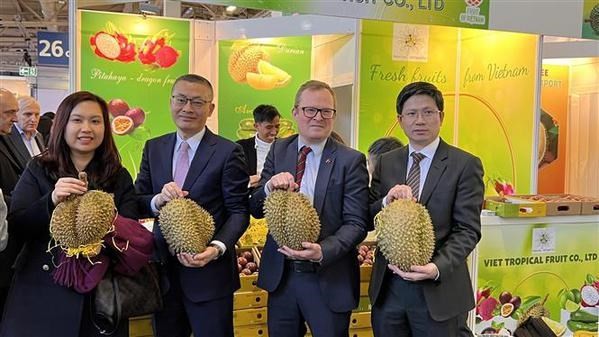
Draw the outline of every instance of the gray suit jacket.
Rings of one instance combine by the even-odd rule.
[[[420,200],[429,212],[434,226],[435,236],[435,249],[432,260],[441,272],[438,281],[429,280],[422,281],[427,306],[432,318],[440,322],[466,312],[474,307],[474,297],[466,262],[467,257],[475,247],[481,237],[480,214],[484,198],[483,168],[480,159],[441,140],[433,159],[424,185]],[[370,214],[372,219],[381,209],[382,200],[393,186],[406,183],[408,156],[408,147],[406,146],[382,155],[373,174],[370,193]],[[369,292],[373,305],[378,301],[383,282],[392,276],[387,271],[387,261],[379,251],[376,256]]]
[[[16,159],[22,167],[23,171],[32,157],[29,152],[17,128],[13,124],[11,134],[7,136],[8,144],[12,149]],[[45,144],[41,133],[37,133],[35,136],[35,140],[41,152],[45,151]]]

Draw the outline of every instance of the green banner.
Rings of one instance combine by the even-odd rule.
[[[514,186],[518,193],[531,193],[531,169],[537,165],[530,162],[535,157],[532,152],[534,113],[536,51],[538,38],[533,35],[476,30],[437,26],[429,26],[371,21],[363,21],[360,59],[359,118],[358,148],[365,152],[371,143],[380,137],[393,136],[400,138],[404,143],[408,141],[396,118],[395,104],[398,92],[407,84],[417,81],[431,82],[441,90],[445,99],[445,114],[440,134],[443,139],[480,157],[483,163],[487,184],[487,194],[494,194],[495,181],[502,181]],[[501,52],[507,46],[519,50],[518,54]]]
[[[296,92],[300,85],[310,79],[311,67],[311,56],[312,38],[308,37],[288,37],[245,40],[227,40],[219,41],[219,83],[218,112],[219,134],[230,139],[238,139],[249,138],[255,134],[252,111],[257,105],[266,104],[275,106],[282,115],[279,137],[285,137],[297,132],[291,114]]]
[[[597,246],[599,239],[599,222],[581,223],[564,223],[554,224],[541,222],[530,224],[507,224],[483,226],[482,239],[478,246],[477,281],[477,317],[475,333],[490,333],[505,329],[513,332],[517,324],[532,307],[542,305],[547,310],[548,322],[558,336],[583,336],[596,336],[599,310],[599,266]]]
[[[149,139],[173,131],[175,127],[170,114],[170,96],[172,85],[178,76],[188,73],[189,65],[190,23],[186,20],[167,19],[147,16],[118,14],[84,11],[80,11],[79,35],[80,39],[80,90],[87,90],[95,93],[104,98],[109,104],[112,131],[124,165],[135,179],[139,168],[144,142]]]
[[[582,32],[581,37],[588,39],[599,39],[599,1],[595,0],[584,0],[583,15]]]
[[[293,1],[271,0],[202,0],[198,2],[240,6],[241,7],[273,10],[289,13],[296,13],[325,15],[369,19],[376,19],[401,22],[472,28],[487,29],[489,18],[489,6],[490,0],[365,0],[331,0],[325,1],[311,0]]]

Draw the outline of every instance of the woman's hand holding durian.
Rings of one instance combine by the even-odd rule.
[[[80,180],[75,178],[63,177],[56,182],[55,187],[51,195],[52,201],[55,206],[57,205],[71,195],[76,194],[81,195],[87,192],[87,184]]]

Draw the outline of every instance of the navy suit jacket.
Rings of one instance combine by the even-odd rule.
[[[314,198],[314,206],[320,217],[321,231],[318,241],[322,248],[323,259],[317,272],[321,293],[329,308],[335,312],[348,312],[357,306],[359,297],[359,269],[356,246],[365,238],[368,218],[368,174],[364,155],[329,138],[324,148],[315,185]],[[273,144],[267,157],[261,177],[261,185],[255,189],[250,199],[250,207],[253,217],[264,218],[263,205],[266,197],[263,186],[273,175],[283,172],[288,172],[295,176],[298,153],[298,135],[277,140]],[[284,269],[284,255],[277,251],[278,246],[269,234],[262,254],[258,286],[270,292],[275,291],[281,282]]]
[[[438,281],[428,280],[422,282],[427,306],[432,318],[441,321],[463,314],[474,307],[474,296],[466,261],[468,256],[475,247],[481,236],[480,214],[484,196],[483,169],[480,159],[441,140],[431,164],[419,202],[426,207],[431,217],[435,234],[435,248],[432,260],[441,272]],[[384,154],[377,162],[371,185],[371,202],[370,210],[372,219],[381,209],[382,200],[393,186],[406,183],[408,156],[408,145]],[[379,299],[383,282],[391,276],[387,269],[388,260],[377,250],[369,291],[372,305]]]
[[[207,128],[205,134],[192,160],[182,189],[190,193],[187,197],[195,201],[213,216],[215,223],[215,233],[212,239],[222,241],[227,247],[225,254],[202,268],[189,268],[182,265],[170,254],[157,221],[154,226],[157,248],[161,262],[170,264],[166,267],[178,273],[184,294],[191,300],[195,302],[212,300],[231,294],[240,287],[235,250],[235,244],[246,229],[249,223],[248,200],[247,188],[249,180],[242,150],[239,145],[214,134]],[[136,192],[140,195],[141,209],[149,216],[153,217],[150,206],[151,199],[162,190],[163,185],[172,181],[172,161],[177,134],[171,133],[148,141],[144,148],[140,171],[135,182]]]

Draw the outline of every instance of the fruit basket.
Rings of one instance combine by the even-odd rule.
[[[257,284],[257,280],[259,269],[260,257],[257,248],[253,247],[251,248],[244,248],[236,250],[237,256],[238,272],[240,273],[240,279],[241,287],[239,290],[240,292],[247,291],[258,291]]]

